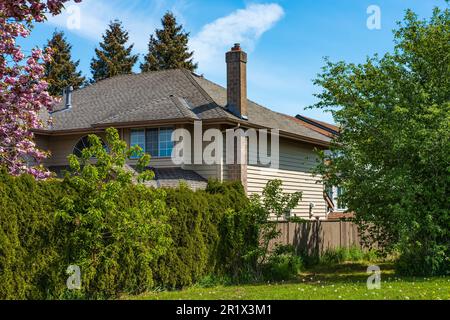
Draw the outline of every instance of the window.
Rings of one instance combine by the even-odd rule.
[[[341,198],[344,192],[344,188],[337,186],[327,186],[325,187],[325,191],[327,194],[328,198],[332,201],[334,208],[335,211],[345,211],[347,208],[343,202]]]
[[[170,157],[172,152],[173,147],[173,143],[171,139],[173,130],[172,128],[151,128],[147,129],[131,129],[130,145],[133,146],[138,145],[142,148],[144,152],[148,153],[154,157]],[[132,158],[136,158],[140,155],[133,155]]]
[[[135,146],[137,145],[142,148],[142,149],[145,153],[145,131],[144,129],[140,130],[136,130],[134,129],[132,130],[131,131],[130,144],[131,146]],[[136,152],[132,154],[131,158],[137,158],[139,157],[139,153],[138,155]]]
[[[172,129],[170,128],[160,128],[159,133],[159,156],[162,157],[167,157],[171,156],[172,151],[173,147],[173,143],[171,139],[172,135]]]
[[[145,139],[146,137],[146,145],[145,149],[147,153],[148,153],[152,156],[158,156],[158,134],[159,128],[154,128],[156,129],[147,129]]]
[[[81,157],[83,149],[90,147],[90,142],[89,144],[88,136],[83,136],[77,143],[74,148],[72,153],[78,157]],[[102,139],[101,142],[106,151],[108,149],[104,141]]]
[[[333,203],[335,204],[335,208],[340,211],[345,210],[346,208],[342,201],[341,196],[342,196],[344,191],[343,188],[338,186],[339,187],[334,187],[335,190],[336,191],[332,193],[336,196],[333,199]]]
[[[333,200],[333,187],[328,185],[325,188],[325,192],[327,193],[328,197],[332,202]]]

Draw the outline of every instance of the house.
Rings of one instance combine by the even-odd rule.
[[[246,54],[237,43],[226,55],[227,88],[223,88],[199,75],[180,69],[116,76],[75,91],[67,90],[63,102],[51,113],[52,125],[34,132],[39,147],[50,151],[51,155],[43,164],[57,173],[68,166],[67,156],[72,153],[79,153],[87,144],[87,135],[94,133],[104,138],[105,128],[116,127],[121,137],[130,145],[138,145],[152,156],[151,166],[156,176],[152,183],[156,186],[176,186],[182,179],[194,188],[203,188],[208,178],[221,180],[241,180],[248,194],[260,193],[269,179],[282,179],[285,192],[301,191],[303,195],[301,202],[290,214],[298,217],[325,219],[329,209],[324,186],[312,172],[317,163],[316,149],[327,149],[333,134],[307,121],[276,112],[247,99]],[[256,142],[248,137],[232,139],[235,143],[233,149],[220,145],[222,152],[214,151],[215,162],[194,159],[208,149],[211,138],[205,139],[208,130],[213,130],[226,140],[229,131],[257,132]],[[248,160],[264,149],[261,144],[264,130],[272,131],[265,148],[270,149],[271,164],[250,161]],[[182,141],[191,142],[193,149],[183,150],[183,162],[175,161],[172,152]],[[173,142],[172,135],[180,130],[189,135]],[[328,129],[334,126],[315,121]],[[129,166],[133,166],[137,160],[129,159]],[[195,137],[200,133],[201,138]]]
[[[353,218],[353,213],[347,211],[347,207],[341,202],[340,198],[343,192],[343,188],[339,186],[326,186],[324,196],[327,203],[327,219],[337,220],[345,218]],[[303,115],[296,115],[296,121],[309,128],[327,136],[331,138],[334,136],[338,135],[340,130],[339,127],[328,123],[307,117]]]

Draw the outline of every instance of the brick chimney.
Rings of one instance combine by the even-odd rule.
[[[236,43],[226,54],[227,72],[227,107],[230,112],[243,119],[248,119],[247,104],[247,81],[246,72],[247,54],[241,50],[240,44]]]

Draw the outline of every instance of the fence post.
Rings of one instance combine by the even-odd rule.
[[[287,226],[287,233],[286,244],[289,244],[290,234],[290,225],[289,221],[286,222]]]

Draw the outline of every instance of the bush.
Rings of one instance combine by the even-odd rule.
[[[410,247],[401,254],[396,262],[396,271],[400,274],[409,276],[418,275],[450,275],[450,256],[445,252],[449,250],[447,245],[430,245],[425,248],[418,246]]]
[[[302,196],[302,192],[284,193],[282,189],[282,181],[278,179],[268,181],[263,190],[262,195],[256,194],[252,194],[247,209],[253,218],[259,239],[259,245],[255,247],[246,255],[254,261],[255,270],[257,278],[261,278],[266,267],[268,259],[271,255],[270,248],[270,243],[275,239],[280,236],[281,232],[277,227],[277,224],[271,219],[275,218],[277,220],[286,216],[291,210],[297,206]]]
[[[208,274],[227,275],[238,277],[241,269],[244,268],[243,256],[249,246],[258,246],[254,224],[242,208],[246,208],[247,200],[242,185],[236,182],[228,182],[220,184],[216,181],[210,181],[206,190],[199,190],[195,192],[183,185],[175,189],[166,189],[167,195],[167,206],[175,209],[168,222],[171,227],[171,236],[173,243],[167,254],[161,257],[155,266],[155,271],[159,284],[168,288],[179,288],[193,284]]]
[[[230,277],[226,276],[219,276],[212,274],[210,274],[200,279],[195,285],[196,286],[203,288],[209,288],[221,285],[230,285],[234,283]]]
[[[265,280],[275,280],[273,281],[287,280],[291,279],[297,276],[300,271],[302,267],[302,261],[300,257],[296,254],[295,249],[292,245],[278,245],[275,249],[270,255],[267,262],[263,267],[263,275]]]
[[[3,171],[0,176],[0,299],[84,298],[104,298],[114,296],[122,292],[137,293],[156,287],[177,288],[194,284],[209,275],[226,279],[228,274],[239,276],[246,263],[242,257],[249,248],[258,244],[253,222],[248,215],[238,213],[248,203],[240,183],[210,183],[211,189],[194,191],[182,186],[177,189],[157,189],[133,185],[123,187],[115,200],[118,206],[107,214],[88,204],[94,196],[89,196],[87,186],[74,186],[73,182],[52,180],[37,182],[30,176],[12,177]],[[66,268],[72,264],[81,266],[82,291],[68,291],[66,287]],[[87,209],[95,213],[95,220],[88,220]]]
[[[209,274],[227,279],[229,273],[239,278],[247,262],[243,257],[248,250],[258,245],[254,224],[249,214],[242,210],[248,201],[240,183],[219,183],[211,181],[206,190],[193,191],[184,186],[176,189],[157,189],[133,185],[123,186],[114,198],[115,206],[100,210],[95,199],[103,195],[92,191],[92,185],[76,183],[70,179],[63,181],[52,180],[36,182],[31,176],[12,177],[2,170],[0,179],[0,299],[85,298],[104,298],[117,295],[122,292],[137,293],[156,287],[177,288],[194,284]],[[67,268],[71,264],[80,265],[83,289],[79,291],[66,290]]]
[[[262,267],[267,265],[268,275],[280,279],[298,272],[299,260],[286,251],[268,256],[267,247],[271,237],[277,234],[273,224],[266,221],[271,213],[281,214],[297,204],[300,194],[281,195],[280,181],[269,183],[263,203],[256,197],[249,201],[240,183],[209,181],[206,190],[193,191],[184,185],[174,189],[156,189],[134,184],[131,173],[123,169],[126,158],[133,154],[141,154],[139,147],[128,149],[125,143],[119,140],[117,130],[107,129],[108,152],[95,135],[89,136],[90,147],[83,149],[81,158],[70,156],[71,174],[67,173],[64,180],[35,181],[31,176],[10,177],[5,170],[0,170],[0,299],[87,298],[105,298],[114,297],[121,293],[137,294],[156,287],[179,288],[205,280],[207,276],[238,282],[260,279]],[[81,291],[66,289],[67,269],[71,264],[81,268]],[[152,172],[143,171],[136,179],[140,181],[152,177]],[[143,155],[139,160],[140,168],[148,164],[148,155]],[[260,247],[260,231],[264,231],[264,242]]]
[[[19,177],[12,177],[6,173],[6,170],[0,170],[0,299],[20,299],[31,298],[40,299],[45,298],[45,287],[52,275],[51,270],[60,257],[55,241],[55,233],[53,219],[54,204],[64,191],[60,187],[60,183],[54,181],[36,182],[33,177],[26,175]]]
[[[81,159],[72,154],[69,158],[72,173],[66,175],[61,186],[64,190],[72,190],[62,197],[57,205],[55,216],[56,242],[61,253],[61,260],[57,268],[60,272],[70,265],[77,265],[81,270],[81,295],[86,297],[103,298],[114,296],[121,292],[138,293],[151,289],[154,285],[151,263],[166,253],[171,240],[169,235],[170,227],[167,222],[170,211],[166,205],[164,190],[151,190],[142,185],[132,185],[132,173],[123,168],[126,158],[138,150],[130,149],[119,138],[117,130],[108,128],[105,136],[110,151],[105,150],[99,138],[93,134],[89,136],[90,146],[82,151]],[[119,204],[130,188],[143,195],[140,201],[129,207]],[[52,295],[57,298],[65,295],[66,289],[58,276],[58,282],[53,284]],[[138,181],[152,177],[153,172],[143,171],[138,177]],[[143,167],[148,164],[149,157],[142,154],[138,163]],[[90,160],[96,158],[95,164]]]
[[[324,264],[336,264],[344,262],[351,262],[372,261],[376,260],[377,256],[376,252],[374,250],[364,251],[360,247],[354,246],[349,247],[339,247],[331,249],[327,249],[319,258],[319,263]]]

